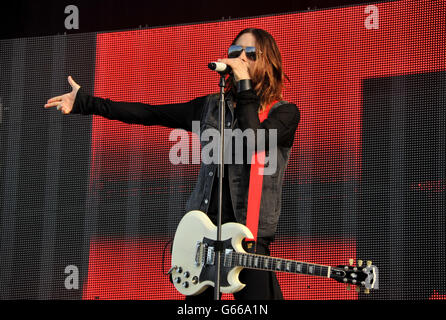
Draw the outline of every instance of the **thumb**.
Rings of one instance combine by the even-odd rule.
[[[68,76],[68,81],[70,85],[71,85],[73,89],[79,89],[80,87],[73,79],[71,76]]]

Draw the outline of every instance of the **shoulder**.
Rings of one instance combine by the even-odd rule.
[[[271,109],[269,113],[272,115],[275,113],[287,113],[285,114],[300,116],[300,112],[299,109],[296,104],[283,100],[275,104]]]

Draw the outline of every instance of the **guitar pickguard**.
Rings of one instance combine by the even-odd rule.
[[[216,271],[215,256],[215,251],[211,255],[213,254],[214,258],[210,257],[205,257],[205,262],[202,269],[199,277],[199,281],[202,282],[208,280],[214,282],[215,280]],[[229,272],[232,268],[224,266],[224,253],[226,249],[230,249],[234,250],[231,243],[231,239],[226,239],[228,240],[223,241],[223,250],[221,256],[220,282],[220,286],[225,287],[229,286],[228,278],[227,276]],[[214,247],[215,240],[204,237],[202,242],[207,245],[208,249]],[[207,263],[212,261],[214,263]]]

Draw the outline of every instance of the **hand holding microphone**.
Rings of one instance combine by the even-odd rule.
[[[225,59],[218,59],[218,61],[209,63],[208,67],[212,70],[216,71],[220,73],[224,74],[232,72],[234,76],[236,81],[246,79],[250,79],[249,68],[249,64],[245,61],[239,58],[229,58]]]
[[[224,63],[220,62],[212,62],[208,64],[208,68],[211,70],[216,71],[223,74],[230,73],[232,72],[232,68],[228,65]]]

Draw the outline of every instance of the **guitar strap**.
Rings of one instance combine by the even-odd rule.
[[[263,180],[263,173],[265,158],[265,150],[259,152],[255,152],[252,156],[251,162],[250,177],[248,195],[247,214],[246,225],[253,235],[253,239],[246,238],[245,241],[257,241],[257,237],[259,220]],[[263,112],[259,114],[259,119],[261,123],[270,115],[273,110],[283,104],[288,104],[288,101],[273,101]],[[252,248],[252,244],[248,244],[248,248]]]

